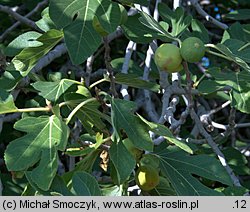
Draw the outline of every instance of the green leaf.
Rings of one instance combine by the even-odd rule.
[[[149,134],[144,123],[136,116],[133,114],[133,110],[134,112],[136,106],[134,102],[119,99],[109,98],[109,99],[111,103],[111,117],[112,125],[114,128],[114,136],[117,138],[121,138],[121,130],[125,131],[128,137],[134,145],[136,147],[143,150],[152,151],[153,149],[153,143],[149,136]]]
[[[44,44],[36,40],[43,34],[34,31],[30,31],[25,33],[24,33],[19,36],[16,38],[10,43],[9,44],[4,51],[6,56],[10,56],[11,57],[16,55],[20,53],[24,48],[33,47],[37,47],[42,45]]]
[[[76,115],[80,120],[83,125],[84,128],[91,134],[95,134],[93,130],[92,129],[94,126],[101,130],[102,130],[107,126],[103,123],[102,119],[108,120],[110,122],[109,117],[99,111],[98,108],[100,107],[100,103],[96,100],[97,101],[92,101],[87,103],[80,108],[76,114]],[[68,102],[70,109],[72,109],[82,102],[87,100],[89,99],[80,94],[74,93],[67,93],[64,97],[65,101]]]
[[[73,174],[79,171],[81,171],[92,172],[92,168],[95,162],[100,155],[101,151],[100,150],[96,150],[94,151],[93,151],[87,155],[81,160],[77,163],[75,168],[71,171],[64,173],[62,177],[65,182],[68,186],[71,185],[72,181]]]
[[[67,141],[69,134],[69,130],[66,124],[59,118],[53,115],[52,116],[30,117],[25,118],[20,120],[15,123],[14,128],[20,131],[28,133],[22,137],[18,138],[10,143],[7,147],[5,154],[5,159],[7,167],[9,171],[22,171],[29,170],[25,172],[39,188],[43,190],[48,190],[52,182],[57,170],[58,164],[57,165],[58,157],[57,150],[64,151]],[[36,163],[38,166],[33,167]]]
[[[107,184],[109,185],[103,184],[105,185],[101,185],[102,195],[105,196],[121,196],[123,195],[123,191],[124,191],[123,187],[121,184],[120,186],[111,184],[112,185]]]
[[[132,155],[129,152],[122,142],[113,142],[111,146],[109,151],[110,155],[110,158],[113,163],[113,167],[114,167],[116,172],[115,175],[116,175],[114,180],[116,184],[120,185],[120,184],[124,183],[130,175],[134,169],[136,164],[136,162]],[[112,173],[111,176],[112,178]]]
[[[55,29],[56,27],[54,23],[51,19],[49,15],[49,9],[48,7],[44,9],[41,14],[42,16],[42,18],[40,20],[36,21],[36,25],[42,30],[45,32],[46,32],[52,29]]]
[[[147,120],[142,117],[143,116],[138,115],[141,119],[144,122],[149,126],[150,130],[156,134],[157,135],[162,136],[170,142],[174,144],[183,150],[191,154],[193,154],[193,150],[189,147],[187,143],[181,141],[176,139],[171,132],[166,126],[159,124],[147,121]]]
[[[208,179],[214,180],[230,186],[232,185],[232,182],[224,167],[214,158],[207,155],[199,155],[191,156],[179,149],[175,147],[170,147],[160,150],[157,154],[160,158],[160,168],[162,172],[168,179],[178,195],[187,196],[200,196],[207,195],[205,196],[214,195],[221,195],[221,193],[215,191],[205,186],[199,182],[197,178],[193,177],[192,174],[204,177]]]
[[[192,16],[188,15],[185,15],[184,10],[183,8],[179,7],[174,11],[171,10],[166,4],[162,3],[160,3],[158,7],[160,15],[163,19],[165,21],[172,26],[172,30],[170,34],[174,37],[179,37],[188,27],[191,23],[192,19]]]
[[[155,31],[158,35],[160,35],[169,39],[173,39],[173,38],[159,23],[154,19],[146,13],[145,12],[141,12],[141,18],[139,18],[139,20],[142,24],[146,26],[150,29]]]
[[[248,43],[246,43],[240,40],[234,39],[228,39],[223,43],[233,54],[234,55],[238,57],[247,63],[250,63],[250,42]]]
[[[138,76],[138,77],[143,75],[143,71],[140,67],[135,61],[131,60],[129,62],[128,69],[128,73],[133,74]],[[114,69],[119,71],[122,70],[122,67],[124,63],[124,57],[120,58],[117,58],[111,61],[111,64]]]
[[[32,85],[36,90],[40,91],[39,93],[42,97],[51,101],[57,101],[62,95],[66,93],[69,88],[73,85],[77,83],[76,82],[69,79],[63,79],[61,80],[56,82],[52,82],[40,81],[33,83]]]
[[[227,196],[244,196],[247,192],[248,194],[249,190],[243,187],[228,187],[224,189],[223,188],[223,193]]]
[[[203,24],[199,20],[195,19],[193,19],[191,23],[192,32],[192,36],[200,38],[204,43],[208,43],[209,41],[209,36],[208,31]]]
[[[168,180],[165,178],[161,176],[160,175],[160,180],[158,185],[152,190],[150,191],[150,195],[155,196],[176,196],[176,192],[174,190],[171,186]]]
[[[5,90],[10,91],[14,89],[18,83],[22,78],[22,75],[21,77],[20,72],[16,71],[5,71],[0,78],[0,88]]]
[[[237,9],[239,10],[235,10],[225,15],[226,18],[234,20],[246,20],[250,19],[250,9]]]
[[[144,6],[148,6],[149,5],[149,1],[147,0],[120,0],[118,1],[124,4],[129,4],[129,5],[133,3],[135,4],[139,4]]]
[[[244,113],[250,113],[250,85],[249,80],[250,82],[250,77],[249,72],[245,71],[237,72],[228,72],[224,73],[216,71],[211,69],[208,73],[212,75],[217,86],[226,87],[224,86],[229,86],[233,89],[230,91],[231,105],[234,107]],[[199,89],[200,91],[200,87],[204,87],[209,85],[204,81],[199,85]],[[212,84],[214,84],[213,81]],[[206,83],[206,85],[203,84]]]
[[[140,14],[135,14],[137,15],[129,16],[127,20],[127,21],[123,26],[122,24],[122,28],[126,37],[131,40],[137,43],[150,43],[156,36],[157,38],[157,33],[153,30],[142,24],[141,23],[139,20]]]
[[[54,29],[45,33],[39,37],[36,41],[41,43],[44,44],[39,46],[33,47],[28,47],[24,49],[17,55],[13,58],[9,67],[8,66],[8,70],[19,70],[22,76],[26,76],[36,64],[38,60],[46,54],[63,38],[63,34],[61,31],[55,30]]]
[[[234,62],[249,72],[250,72],[250,66],[243,60],[237,55],[234,54],[226,45],[219,43],[213,46],[213,48],[214,48],[220,52],[222,53],[229,58]]]
[[[154,92],[158,92],[160,89],[160,85],[156,83],[150,82],[140,79],[137,75],[133,74],[127,74],[119,73],[115,75],[115,81],[117,84],[121,84],[128,85],[128,86],[138,88],[150,90]]]
[[[74,64],[79,64],[85,61],[89,56],[93,54],[100,45],[102,40],[100,35],[95,30],[92,24],[93,19],[95,15],[100,17],[100,22],[104,29],[110,32],[114,31],[119,24],[120,19],[116,17],[120,17],[120,10],[117,3],[112,2],[109,0],[84,0],[86,1],[78,0],[73,1],[71,0],[51,0],[50,3],[49,10],[50,16],[58,28],[63,28],[63,31],[67,48],[68,48],[70,57]]]
[[[66,196],[71,196],[73,195],[68,188],[66,184],[62,178],[61,176],[57,175],[56,175],[51,185],[50,192],[52,195],[55,194]]]
[[[250,169],[248,166],[248,162],[245,156],[238,150],[232,147],[228,147],[228,148],[223,149],[223,151],[222,151],[230,167],[233,169],[234,173],[238,174],[239,175],[250,175]]]
[[[77,172],[73,174],[72,181],[73,191],[76,195],[81,196],[101,196],[101,191],[99,187],[98,183],[94,177],[88,173],[86,172]]]
[[[4,90],[2,89],[0,89],[0,114],[8,113],[17,112],[18,108],[15,105],[13,98],[13,96]]]
[[[237,22],[233,24],[228,28],[228,29],[224,31],[224,34],[221,43],[224,43],[224,41],[231,38],[231,39],[235,39],[249,43],[250,41],[250,24],[246,24],[244,25]]]
[[[100,146],[100,145],[104,143],[103,139],[103,135],[97,133],[96,138],[94,141],[94,143],[87,146],[88,147],[83,148],[81,144],[79,147],[73,147],[69,146],[66,151],[65,154],[76,157],[77,156],[83,156],[89,154],[94,151],[97,150]],[[82,141],[86,135],[82,135],[80,138]],[[91,138],[92,140],[92,137]]]

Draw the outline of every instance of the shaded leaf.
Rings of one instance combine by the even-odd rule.
[[[222,43],[226,42],[224,41],[231,38],[232,39],[236,39],[245,42],[250,42],[250,24],[245,24],[245,25],[238,23],[240,22],[235,22],[237,23],[232,24],[228,29],[224,31],[224,34],[221,43]]]
[[[18,108],[15,105],[13,98],[13,96],[4,90],[2,89],[0,89],[0,114],[8,113],[17,112]]]
[[[172,187],[171,186],[168,180],[165,178],[161,176],[160,177],[159,184],[152,190],[150,192],[151,195],[156,196],[175,196],[176,194],[176,193]]]
[[[233,54],[241,59],[247,63],[250,63],[250,43],[246,43],[240,40],[234,39],[227,39],[223,44],[227,46]]]
[[[142,120],[144,122],[149,126],[150,130],[156,134],[157,135],[162,136],[168,140],[166,141],[168,141],[174,144],[185,151],[191,154],[193,154],[193,150],[189,147],[187,143],[181,141],[176,139],[171,132],[166,126],[159,124],[147,121],[147,120],[142,117],[143,116],[138,115]]]
[[[124,4],[129,4],[129,5],[133,3],[138,4],[145,6],[148,6],[149,5],[149,1],[147,0],[120,0],[118,1]]]
[[[211,86],[213,87],[211,88],[215,88],[219,86],[223,87],[228,86],[226,87],[230,86],[232,89],[230,92],[231,105],[237,109],[244,113],[250,113],[250,83],[248,83],[250,80],[250,76],[248,72],[247,71],[235,72],[225,72],[227,73],[218,72],[218,70],[215,70],[211,69],[208,73],[212,75],[214,78],[214,82],[211,82],[213,85],[216,84],[216,87]],[[207,81],[205,80],[204,82],[202,81],[199,86],[199,90],[206,87],[207,86]]]
[[[139,20],[140,16],[141,18],[140,14],[135,14],[137,15],[129,16],[127,20],[127,21],[123,26],[122,24],[122,28],[126,37],[131,40],[137,43],[150,43],[156,36],[157,38],[157,33],[153,30],[142,24],[141,23]],[[138,27],[139,26],[141,27]]]
[[[114,136],[119,139],[120,137],[121,139],[121,130],[124,130],[131,141],[137,148],[149,151],[153,151],[153,143],[149,136],[149,134],[144,123],[136,116],[133,114],[133,110],[134,112],[136,106],[134,102],[119,99],[109,98],[109,99],[111,103],[111,117],[112,125],[114,128]]]
[[[160,89],[160,85],[156,83],[150,82],[140,79],[137,75],[133,74],[127,74],[119,73],[115,75],[115,81],[117,84],[121,84],[128,85],[128,86],[138,88],[150,90],[156,92],[158,92]]]
[[[228,187],[224,189],[223,188],[223,193],[227,196],[243,196],[250,191],[249,190],[249,189],[242,187]]]
[[[250,9],[237,9],[239,10],[235,10],[225,15],[226,18],[234,20],[246,20],[250,19]]]
[[[98,183],[94,177],[88,173],[86,172],[77,172],[73,174],[72,180],[73,192],[78,196],[101,196],[101,191],[99,187]]]
[[[238,150],[232,147],[229,147],[222,150],[222,151],[230,167],[233,169],[234,173],[238,174],[239,175],[250,175],[250,169],[248,166],[248,162],[245,156]]]
[[[108,185],[103,184],[101,189],[102,191],[102,195],[105,196],[122,196],[123,194],[123,190],[124,192],[123,186],[113,185],[114,184]]]
[[[21,77],[20,72],[16,71],[5,71],[0,78],[0,88],[5,90],[10,91],[14,89],[18,83],[22,78],[22,75]]]
[[[203,24],[199,20],[195,19],[193,19],[191,23],[192,32],[192,36],[200,38],[204,43],[208,43],[209,41],[209,36],[208,31]]]
[[[172,186],[176,190],[177,195],[196,196],[200,196],[207,195],[207,196],[214,195],[223,195],[205,186],[194,177],[191,175],[193,174],[217,181],[227,185],[232,185],[232,182],[224,167],[214,158],[207,155],[200,155],[190,156],[186,153],[178,148],[168,147],[169,148],[163,149],[156,153],[160,158],[160,167],[162,172],[169,180]]]
[[[83,125],[84,128],[91,134],[95,134],[93,130],[92,129],[94,126],[101,130],[105,128],[105,125],[102,120],[103,119],[110,121],[110,118],[105,115],[106,114],[101,113],[98,109],[100,107],[100,103],[96,100],[94,102],[94,100],[85,104],[77,111],[76,115],[80,120]],[[69,103],[68,104],[70,108],[71,109],[75,108],[77,105],[83,102],[88,100],[89,99],[80,94],[74,93],[67,93],[64,97],[65,101]]]
[[[225,55],[229,58],[234,62],[249,72],[250,72],[250,66],[243,60],[237,55],[234,54],[226,45],[219,43],[213,46],[213,48],[214,48]]]
[[[128,73],[133,74],[138,76],[138,77],[143,75],[143,71],[137,63],[132,60],[129,61],[128,69]],[[122,70],[122,67],[124,63],[124,57],[120,58],[117,58],[111,61],[111,63],[112,67],[116,70]]]
[[[127,149],[122,142],[113,142],[109,151],[110,155],[110,158],[113,163],[113,166],[116,172],[116,174],[115,172],[116,178],[112,180],[114,180],[116,184],[120,185],[121,184],[128,178],[134,169],[136,164],[136,162],[132,155],[131,154]]]

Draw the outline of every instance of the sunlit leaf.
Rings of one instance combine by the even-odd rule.
[[[27,171],[27,175],[29,175],[34,183],[42,190],[48,190],[52,182],[57,170],[58,164],[58,150],[63,151],[65,149],[69,133],[69,130],[65,123],[59,118],[53,115],[54,116],[28,117],[20,120],[14,125],[15,129],[27,133],[27,134],[11,142],[7,147],[5,154],[5,159],[7,167],[9,171]],[[36,163],[38,165],[33,167]]]

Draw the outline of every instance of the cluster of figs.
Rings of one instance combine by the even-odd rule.
[[[161,71],[165,71],[169,73],[179,72],[183,69],[182,62],[184,60],[190,63],[193,63],[198,62],[204,57],[205,53],[205,46],[203,42],[203,41],[196,37],[189,37],[184,40],[181,44],[180,48],[173,44],[169,43],[165,43],[160,46],[156,49],[154,58],[156,64]]]

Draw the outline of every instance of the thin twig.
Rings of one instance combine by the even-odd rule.
[[[6,6],[0,5],[0,12],[4,12],[8,14],[14,18],[18,21],[26,25],[39,32],[43,32],[43,30],[42,30],[37,26],[35,22],[31,20],[26,17],[19,14],[12,10],[10,7]]]
[[[225,168],[227,172],[231,178],[234,185],[237,186],[241,186],[241,185],[238,178],[235,175],[233,171],[228,164],[223,153],[221,151],[209,133],[207,133],[202,124],[198,116],[195,112],[193,108],[192,108],[190,113],[192,118],[195,122],[196,123],[200,133],[206,140],[209,145],[213,150],[215,152],[221,163]]]
[[[38,11],[42,9],[48,4],[48,0],[45,0],[37,4],[37,6],[31,11],[26,15],[23,17],[27,18],[31,17],[33,15],[38,12]],[[15,23],[6,30],[4,32],[0,37],[0,42],[1,42],[6,38],[9,33],[18,27],[21,23],[22,22],[18,21]]]
[[[200,5],[197,0],[190,0],[191,4],[195,7],[196,11],[208,21],[209,21],[214,24],[220,28],[224,30],[225,30],[229,27],[227,25],[219,21],[211,16],[206,12],[204,11]]]
[[[32,68],[31,72],[37,73],[38,72],[42,69],[48,65],[54,60],[57,58],[61,57],[61,56],[67,52],[67,49],[65,44],[63,43],[58,45],[46,55],[40,59],[34,67],[35,68]]]
[[[112,93],[112,94],[115,98],[118,97],[118,93],[117,93],[115,85],[115,81],[113,69],[110,63],[111,61],[110,54],[111,48],[110,50],[109,42],[107,37],[103,37],[104,46],[105,50],[104,57],[106,68],[107,69],[110,80],[110,89]]]

